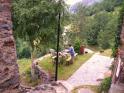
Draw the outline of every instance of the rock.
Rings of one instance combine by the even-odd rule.
[[[37,74],[41,79],[43,83],[49,83],[50,79],[50,75],[44,70],[39,66],[37,64],[35,67],[35,72],[37,72]]]

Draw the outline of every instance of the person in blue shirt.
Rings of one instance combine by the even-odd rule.
[[[72,65],[74,61],[74,57],[75,53],[74,49],[70,43],[69,46],[69,52],[71,56],[70,64],[71,63]]]

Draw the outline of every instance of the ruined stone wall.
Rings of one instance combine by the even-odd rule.
[[[121,70],[119,80],[119,82],[124,84],[124,21],[123,19],[122,29],[120,37],[121,41],[120,39],[121,43],[120,50],[120,55],[122,63],[121,66]]]
[[[19,80],[18,67],[16,63],[17,58],[16,57],[16,51],[15,44],[12,32],[12,28],[11,13],[11,0],[0,0],[0,93],[2,93],[2,91],[6,90],[10,90],[18,86],[19,84]]]
[[[121,61],[121,63],[119,75],[120,76],[116,77],[117,67],[119,63],[119,60],[116,58],[114,65],[116,65],[114,67],[114,71],[113,80],[109,93],[124,93],[124,21],[123,21],[121,34],[120,35],[120,40],[121,44],[118,49],[118,56],[120,57]]]

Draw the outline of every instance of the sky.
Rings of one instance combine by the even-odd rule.
[[[92,5],[96,2],[99,2],[103,0],[64,0],[66,4],[70,6],[69,9],[69,11],[74,12],[77,10],[76,6],[77,8],[76,3],[81,2],[85,5],[87,6]]]
[[[69,5],[73,5],[77,3],[82,1],[84,4],[91,4],[95,2],[102,1],[100,0],[65,0],[65,2]]]
[[[65,0],[65,2],[69,5],[73,5],[78,2],[83,1],[81,0]]]

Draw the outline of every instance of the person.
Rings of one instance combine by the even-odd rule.
[[[69,46],[69,52],[71,56],[70,64],[71,63],[72,65],[74,61],[74,57],[75,53],[74,49],[70,43]]]
[[[80,47],[80,54],[84,54],[84,46],[82,44]]]

